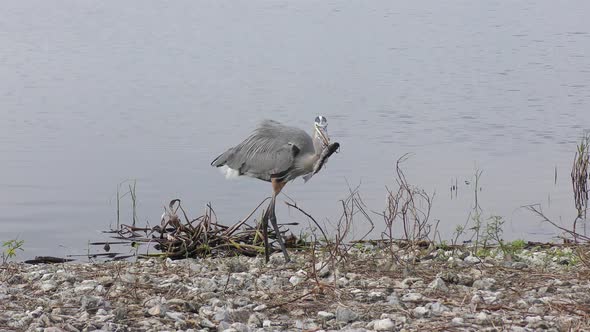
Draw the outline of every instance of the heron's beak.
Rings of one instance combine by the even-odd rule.
[[[324,145],[324,147],[328,146],[330,142],[329,136],[326,127],[323,127],[316,124],[315,127],[316,131],[321,139]]]

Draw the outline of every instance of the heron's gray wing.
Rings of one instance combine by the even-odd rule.
[[[215,159],[211,164],[218,167],[225,165],[233,169],[238,170],[241,175],[243,174],[258,178],[263,180],[270,181],[272,177],[280,178],[284,177],[294,165],[295,159],[301,152],[313,151],[313,142],[310,136],[300,129],[282,125],[276,121],[266,120],[245,140],[235,147],[230,149]]]

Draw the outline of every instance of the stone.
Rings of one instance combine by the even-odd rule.
[[[54,290],[57,288],[57,284],[55,281],[51,280],[48,280],[41,283],[40,288],[43,292],[49,292]]]
[[[455,325],[463,325],[464,323],[464,319],[460,317],[454,317],[451,321],[452,324]]]
[[[266,304],[262,304],[257,306],[252,309],[256,312],[264,311],[267,307],[267,305]]]
[[[484,290],[491,290],[493,289],[496,282],[496,280],[492,278],[482,278],[484,279],[479,279],[474,281],[472,287],[477,289]]]
[[[164,316],[166,313],[165,307],[160,304],[158,304],[148,309],[148,314],[152,316]]]
[[[421,318],[428,317],[430,313],[429,309],[426,308],[422,306],[418,306],[412,310],[413,315],[417,318]]]
[[[296,320],[295,323],[295,328],[301,330],[308,330],[315,331],[319,329],[319,326],[311,319],[307,319],[303,320]]]
[[[298,285],[299,284],[304,281],[304,278],[297,276],[292,276],[289,280],[290,283],[294,286]]]
[[[74,287],[74,292],[77,293],[86,293],[91,292],[95,290],[99,284],[97,281],[93,280],[85,280],[81,282],[81,283]]]
[[[320,319],[324,321],[328,321],[335,318],[335,314],[330,312],[323,311],[319,311],[317,314],[317,315]]]
[[[318,277],[323,278],[325,278],[329,276],[330,274],[329,264],[325,262],[319,262],[315,264],[315,269]]]
[[[43,312],[43,307],[39,306],[34,310],[28,313],[29,316],[35,318],[40,317]]]
[[[423,300],[424,296],[422,294],[418,293],[408,293],[408,294],[403,295],[401,301],[406,302],[417,302]]]
[[[436,291],[447,292],[449,289],[443,279],[439,277],[437,277],[428,285],[428,289],[434,291]]]
[[[488,316],[485,312],[481,311],[483,312],[479,312],[475,317],[477,322],[480,324],[487,322],[488,318]]]
[[[249,326],[253,326],[259,328],[261,328],[263,325],[263,320],[260,314],[256,313],[254,313],[249,316],[247,323]]]
[[[468,264],[477,264],[482,262],[480,258],[470,255],[463,259],[464,262]]]
[[[399,305],[399,299],[396,293],[391,293],[386,299],[390,305]]]
[[[394,331],[396,326],[394,322],[389,318],[378,320],[377,320],[373,322],[373,329],[376,331]]]
[[[445,312],[449,312],[450,310],[450,308],[439,302],[434,302],[429,305],[430,309],[431,312],[435,315],[440,315],[444,313]]]
[[[346,307],[340,306],[338,306],[336,312],[335,316],[337,321],[347,323],[355,321],[359,318],[358,314],[352,310]]]

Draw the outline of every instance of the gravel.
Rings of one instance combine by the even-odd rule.
[[[0,331],[232,331],[258,331],[345,330],[349,331],[500,330],[525,331],[546,330],[561,331],[590,329],[587,318],[590,313],[590,270],[582,265],[563,264],[563,259],[551,261],[550,256],[532,253],[518,265],[501,260],[483,259],[463,254],[455,255],[451,261],[442,250],[412,263],[392,263],[388,260],[390,253],[374,247],[350,251],[345,264],[336,264],[327,257],[311,258],[308,253],[293,253],[293,262],[285,264],[281,254],[273,255],[268,265],[260,258],[239,257],[176,261],[156,259],[134,262],[73,263],[50,265],[7,264],[0,267]],[[419,251],[407,256],[419,257]],[[537,264],[541,258],[545,265]]]

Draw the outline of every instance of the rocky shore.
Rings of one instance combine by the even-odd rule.
[[[336,257],[325,251],[293,253],[293,261],[285,265],[281,255],[274,254],[267,265],[262,258],[233,257],[198,260],[189,259],[176,261],[156,259],[125,262],[75,263],[47,265],[29,265],[22,263],[11,263],[0,267],[0,331],[309,331],[329,330],[370,331],[590,331],[590,271],[567,247],[523,250],[507,259],[498,250],[483,258],[472,257],[467,250],[414,250],[408,253],[396,247],[396,254],[369,245],[349,250],[345,255]]]

